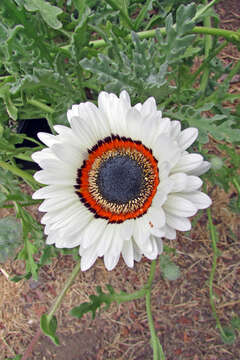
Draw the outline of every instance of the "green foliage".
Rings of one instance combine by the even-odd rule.
[[[218,140],[224,140],[228,142],[238,142],[240,137],[240,130],[235,128],[236,124],[236,120],[233,116],[225,114],[219,114],[208,117],[204,116],[204,112],[210,111],[214,113],[214,103],[206,103],[205,105],[195,109],[192,105],[184,105],[168,111],[167,110],[166,115],[186,123],[190,125],[199,129],[199,136],[198,141],[202,144],[206,144],[208,141],[208,136],[209,134]]]
[[[238,174],[238,170],[240,166],[240,159],[239,154],[235,151],[234,147],[230,147],[229,145],[223,144],[218,144],[217,147],[222,154],[226,154],[222,159],[223,163],[222,167],[218,169],[213,167],[211,171],[207,175],[208,179],[213,183],[223,188],[226,192],[229,190],[230,186],[233,181],[240,183],[240,178]],[[237,196],[231,200],[230,205],[233,209],[237,210],[239,206],[239,193]]]
[[[141,41],[136,33],[132,32],[132,44],[126,45],[124,32],[120,33],[113,25],[108,31],[112,39],[107,40],[109,47],[108,54],[99,53],[98,57],[93,57],[90,59],[85,58],[80,63],[82,67],[96,75],[94,83],[100,84],[104,86],[105,90],[118,93],[125,88],[134,98],[137,89],[138,98],[143,99],[151,95],[155,96],[157,101],[161,101],[174,91],[175,87],[170,85],[168,66],[180,64],[184,58],[188,58],[189,54],[186,52],[186,48],[191,47],[193,41],[194,35],[186,35],[194,26],[193,18],[196,11],[194,4],[186,7],[182,6],[178,9],[176,17],[176,27],[173,23],[173,19],[170,14],[166,20],[166,36],[162,35],[160,31],[156,32],[157,43],[153,39]],[[177,76],[172,70],[171,77]]]
[[[49,337],[54,343],[56,345],[60,345],[58,337],[56,336],[57,324],[57,320],[55,316],[52,316],[52,317],[46,314],[41,315],[40,324],[41,329],[45,335]]]
[[[97,286],[96,289],[98,295],[91,295],[89,296],[90,302],[85,302],[80,305],[80,306],[73,308],[70,312],[71,315],[78,318],[82,318],[83,315],[89,312],[93,313],[92,314],[92,317],[94,320],[96,313],[97,310],[100,309],[101,305],[105,304],[104,310],[108,309],[111,303],[116,300],[115,296],[115,292],[111,285],[107,284],[109,285],[106,285],[108,292],[108,293],[103,292],[100,286]]]
[[[21,360],[22,359],[22,355],[17,355],[13,358],[5,358],[5,360]]]
[[[22,229],[21,224],[19,224],[15,218],[11,216],[7,216],[7,217],[0,219],[0,261],[1,263],[5,262],[8,258],[13,257],[15,254],[17,249],[21,243],[22,237]]]
[[[4,261],[9,255],[13,256],[21,241],[23,246],[16,257],[26,262],[25,274],[13,277],[14,281],[32,277],[37,280],[39,268],[50,263],[51,259],[59,254],[72,254],[75,259],[79,258],[78,249],[56,249],[44,244],[42,228],[26,209],[28,205],[39,204],[18,185],[23,180],[35,190],[38,186],[32,177],[32,171],[23,170],[16,164],[16,159],[31,160],[31,153],[41,149],[42,145],[34,139],[35,148],[17,147],[27,137],[16,132],[19,120],[28,119],[38,126],[36,118],[46,118],[52,130],[54,124],[67,124],[66,112],[74,104],[89,100],[96,102],[98,93],[102,90],[118,93],[124,89],[130,93],[133,104],[144,101],[150,96],[154,96],[164,115],[180,121],[183,129],[187,126],[197,127],[200,135],[198,141],[199,149],[214,165],[207,176],[212,184],[221,186],[226,192],[233,182],[237,192],[229,205],[233,212],[239,213],[239,178],[237,174],[240,164],[239,156],[229,144],[236,144],[240,139],[239,121],[240,107],[231,110],[224,105],[226,101],[234,103],[240,99],[239,94],[229,93],[230,82],[239,71],[240,63],[225,65],[217,56],[222,46],[216,36],[212,38],[210,49],[206,52],[206,37],[198,35],[196,31],[199,22],[211,17],[213,25],[218,27],[218,18],[213,9],[199,1],[182,0],[107,0],[103,1],[91,0],[50,1],[46,0],[1,0],[0,17],[0,207],[15,207],[19,222],[12,218],[0,220],[0,261]],[[125,301],[129,298],[125,293],[116,294],[110,285],[105,293],[99,286],[96,295],[91,295],[89,301],[72,310],[71,314],[80,318],[89,311],[94,317],[103,304],[106,308],[114,301]],[[160,267],[164,278],[175,281],[180,275],[179,267],[166,255],[161,255]],[[57,343],[56,331],[57,319],[43,314],[40,324],[44,333]],[[220,162],[214,159],[209,151],[200,147],[208,142],[209,135],[219,141],[229,143],[217,145],[220,153],[226,154]],[[225,331],[225,342],[233,342],[240,321],[236,317]],[[229,39],[239,46],[237,33],[232,32]],[[201,66],[196,69],[196,59],[202,59]],[[173,253],[173,249],[165,247],[168,253]],[[217,231],[212,230],[215,237],[217,242]]]
[[[168,255],[160,255],[159,260],[160,258],[160,267],[164,278],[171,281],[176,280],[180,277],[181,274],[179,266],[172,262]]]
[[[223,328],[224,332],[224,336],[223,334],[221,334],[221,338],[223,342],[223,343],[231,345],[232,344],[233,344],[236,339],[235,333],[232,327],[225,327]]]
[[[236,316],[234,317],[233,317],[231,321],[231,326],[232,324],[233,329],[239,330],[240,332],[240,317]]]
[[[240,319],[238,316],[234,316],[231,320],[230,325],[226,327],[223,328],[224,332],[224,334],[221,334],[222,341],[226,344],[230,344],[230,345],[234,343],[236,339],[236,330],[240,331]]]
[[[43,0],[23,0],[23,2],[25,9],[31,12],[39,11],[43,19],[50,27],[54,29],[58,29],[62,27],[62,23],[57,19],[57,16],[63,12],[63,10],[55,6],[53,6]]]

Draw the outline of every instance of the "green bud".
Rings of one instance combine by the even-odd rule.
[[[213,156],[210,161],[211,161],[211,168],[215,171],[221,169],[224,164],[223,160],[219,157],[215,156]]]

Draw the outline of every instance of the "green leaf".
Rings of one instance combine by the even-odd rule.
[[[163,277],[171,281],[175,280],[179,278],[181,274],[179,266],[177,265],[173,262],[171,260],[167,255],[160,255],[160,267],[162,271]]]
[[[7,198],[6,194],[2,192],[0,192],[0,207],[3,205]]]
[[[87,23],[89,19],[89,16],[91,12],[89,8],[85,5],[86,6],[82,6],[81,13],[81,17],[78,24],[75,29],[74,33],[72,36],[72,42],[73,52],[75,56],[77,61],[84,57],[84,46],[85,46],[89,43],[90,37],[90,31],[88,30]],[[87,52],[86,50],[86,54],[87,56]]]
[[[142,24],[145,17],[147,13],[152,7],[152,1],[154,0],[147,0],[143,6],[142,6],[141,10],[138,15],[136,19],[135,20],[134,26],[136,31],[138,31],[139,28]]]
[[[70,312],[71,315],[75,317],[80,318],[86,313],[90,312],[92,313],[92,317],[94,320],[96,313],[96,311],[100,308],[102,304],[106,304],[105,305],[104,309],[107,309],[113,301],[116,301],[115,296],[114,298],[115,293],[114,289],[109,285],[107,285],[107,288],[109,293],[104,293],[99,285],[96,289],[98,295],[91,295],[89,296],[90,302],[85,302],[80,305],[80,306],[73,308]]]
[[[7,112],[10,118],[11,118],[14,120],[18,119],[17,118],[18,111],[11,98],[9,88],[11,87],[7,84],[3,84],[5,85],[0,86],[0,98],[2,98],[5,104]]]
[[[38,250],[37,247],[32,244],[29,239],[25,237],[25,241],[24,246],[18,254],[17,258],[26,261],[26,273],[31,272],[32,275],[34,280],[37,280],[38,278],[38,273],[37,275],[38,270],[38,266],[34,260],[34,257],[33,257]]]
[[[194,17],[196,13],[196,5],[193,3],[190,4],[184,7],[183,3],[177,10],[176,15],[176,30],[177,34],[182,35],[192,30],[195,24],[193,20]]]
[[[49,315],[45,314],[44,313],[41,317],[40,322],[40,326],[43,333],[51,339],[55,345],[59,345],[60,343],[58,337],[56,336],[57,324],[57,319],[54,315],[53,317],[49,317]]]
[[[29,273],[26,273],[22,275],[14,275],[13,278],[12,276],[10,280],[17,283],[18,282],[22,280],[23,279],[29,280],[30,279],[32,275],[30,271]]]
[[[233,328],[229,327],[225,327],[223,328],[224,332],[224,336],[222,333],[221,336],[222,340],[225,344],[229,344],[229,345],[233,344],[236,338],[235,332],[234,332]]]
[[[63,12],[62,9],[50,4],[49,2],[42,0],[24,0],[24,6],[28,11],[32,12],[39,11],[42,17],[47,24],[54,29],[59,29],[62,27],[62,23],[57,19],[57,16],[61,14]]]
[[[219,140],[224,140],[231,143],[234,142],[238,142],[240,137],[240,130],[233,127],[235,124],[234,118],[230,115],[224,114],[218,114],[211,117],[206,117],[201,113],[203,112],[211,110],[214,108],[214,103],[208,103],[203,106],[199,108],[196,108],[191,105],[185,105],[178,107],[178,111],[170,110],[166,111],[166,115],[171,117],[172,119],[176,119],[185,122],[190,126],[196,127],[199,131],[199,135],[198,140],[202,145],[208,142],[208,134]]]
[[[234,329],[240,330],[240,317],[236,316],[231,319],[231,324]]]
[[[15,218],[11,216],[7,216],[7,217],[0,219],[0,262],[3,263],[9,258],[14,256],[22,240],[22,228],[20,223]]]
[[[17,355],[13,358],[5,358],[5,360],[21,360],[22,359],[22,355]]]
[[[56,256],[56,249],[55,247],[46,245],[42,251],[42,253],[39,261],[39,265],[42,266],[46,264],[50,264],[51,263],[51,259]]]
[[[96,75],[98,83],[105,88],[106,91],[117,93],[124,89],[128,91],[130,94],[136,94],[136,88],[139,97],[144,99],[148,96],[155,96],[156,100],[159,101],[163,98],[167,97],[174,89],[167,80],[168,68],[167,62],[159,63],[159,50],[155,45],[155,41],[151,40],[140,40],[137,34],[132,33],[133,46],[127,48],[125,43],[120,41],[114,41],[111,49],[114,53],[115,58],[114,59],[104,54],[99,54],[97,58],[87,59],[83,59],[80,63],[82,67]]]

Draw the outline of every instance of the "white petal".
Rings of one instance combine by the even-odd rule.
[[[187,182],[187,175],[184,173],[175,173],[168,178],[173,181],[173,185],[171,191],[172,192],[178,192],[184,190],[185,190]]]
[[[124,241],[121,237],[121,236],[118,229],[120,225],[121,224],[116,224],[116,227],[114,235],[110,246],[107,252],[109,254],[116,256],[120,254],[121,253]]]
[[[171,137],[171,122],[169,118],[161,118],[160,122],[159,120],[158,129],[158,135],[163,134],[169,137]],[[173,137],[172,140],[174,140]]]
[[[116,228],[116,224],[107,224],[106,228],[105,228],[103,233],[99,240],[97,245],[96,246],[96,253],[97,253],[99,257],[103,256],[108,250],[114,237]]]
[[[192,170],[199,168],[203,162],[203,157],[199,154],[184,154],[178,161],[176,165],[171,169],[171,173],[179,172],[183,172],[192,173]]]
[[[180,133],[181,129],[181,125],[179,121],[171,121],[171,126],[170,135],[173,139],[177,138]]]
[[[59,232],[60,234],[55,242],[55,246],[58,248],[73,248],[80,245],[81,241],[81,232],[78,233],[71,236],[65,236],[61,237],[61,233]]]
[[[172,189],[174,185],[172,180],[168,178],[167,179],[162,181],[160,179],[160,183],[157,189],[158,193],[162,193],[169,194],[167,193],[172,192]]]
[[[189,127],[191,128],[189,128],[186,129],[181,132],[177,139],[179,145],[181,149],[181,150],[185,150],[192,145],[198,136],[198,129]]]
[[[53,127],[56,132],[61,135],[65,135],[66,134],[70,135],[71,134],[72,136],[72,129],[69,127],[62,125],[54,125]]]
[[[40,140],[46,145],[49,147],[53,145],[53,144],[57,142],[57,137],[51,134],[42,132],[39,132],[37,135]]]
[[[81,219],[81,216],[86,216],[84,215],[91,214],[93,218],[93,214],[89,211],[86,208],[82,203],[78,202],[77,202],[72,205],[66,208],[58,210],[50,211],[43,216],[41,220],[42,225],[43,224],[52,223],[56,223],[65,221],[68,219],[72,220],[72,216],[73,217],[79,216]]]
[[[167,135],[161,135],[159,136],[158,136],[153,148],[154,148],[154,154],[160,162],[168,162],[171,166],[172,168],[177,163],[180,157],[181,153],[180,154],[180,149],[176,142],[171,139],[172,138],[165,136]]]
[[[120,99],[126,103],[126,106],[131,107],[131,101],[128,93],[126,92],[128,91],[123,90],[120,94]]]
[[[104,255],[104,262],[106,267],[109,271],[113,269],[116,265],[119,260],[120,254],[122,250],[123,245],[123,241],[120,236],[116,227],[116,230],[111,242],[110,246],[108,250]]]
[[[58,209],[67,207],[78,201],[78,199],[77,195],[73,193],[72,195],[68,197],[64,194],[60,197],[45,199],[39,207],[39,211],[45,212],[54,210],[58,210]]]
[[[72,221],[67,224],[67,219],[62,222],[66,221],[66,226],[60,229],[62,237],[63,236],[73,236],[77,234],[78,233],[82,232],[94,218],[94,215],[89,211],[84,212],[82,211],[78,211],[80,212],[76,212],[76,214],[72,216]]]
[[[188,217],[193,216],[197,212],[197,208],[196,207],[191,201],[187,200],[180,196],[173,195],[169,195],[167,200],[164,204],[163,206],[166,211],[171,214],[174,215],[182,217]]]
[[[199,176],[207,172],[211,167],[211,163],[207,161],[203,161],[198,167],[190,171],[189,170],[189,174],[193,174],[194,175]]]
[[[41,162],[45,160],[50,159],[56,160],[57,159],[56,157],[51,150],[52,149],[46,148],[40,151],[34,152],[31,156],[33,160],[41,166]]]
[[[79,148],[76,147],[70,144],[54,144],[51,149],[58,159],[62,160],[65,164],[70,164],[74,167],[75,171],[78,167],[80,167],[83,161],[84,160],[83,155]]]
[[[135,241],[132,242],[134,254],[134,260],[139,262],[140,261],[142,257],[142,253],[140,249],[136,243]]]
[[[140,131],[141,129],[141,134],[139,138],[142,142],[143,144],[149,148],[152,148],[152,146],[155,142],[158,135],[158,123],[157,118],[149,116],[151,117],[140,119],[138,120],[139,124],[138,125]]]
[[[156,242],[158,249],[158,254],[161,254],[163,251],[163,242],[161,238],[156,238]]]
[[[67,117],[70,124],[71,124],[71,119],[74,117],[78,117],[79,115],[79,110],[78,112],[79,105],[73,105],[72,108],[67,111]]]
[[[120,136],[126,136],[126,113],[128,109],[127,103],[123,100],[118,98],[115,94],[109,94],[105,92],[101,92],[99,95],[98,100],[99,109],[103,112],[108,120],[111,132],[112,133],[116,135],[117,134]]]
[[[189,231],[191,228],[191,223],[189,219],[187,218],[175,216],[168,213],[166,213],[166,221],[168,225],[174,229],[181,231]]]
[[[79,140],[76,135],[70,127],[67,127],[63,125],[54,125],[53,127],[55,131],[60,135],[56,137],[59,143],[68,143],[77,147],[80,147],[81,145],[79,142]]]
[[[134,228],[134,224],[135,220],[134,219],[130,219],[123,222],[119,227],[119,231],[121,235],[122,239],[127,240],[131,239],[131,238],[133,234]]]
[[[79,117],[72,117],[71,120],[71,126],[76,136],[78,137],[80,145],[90,149],[91,148],[96,144],[99,139],[96,135],[92,130],[89,124],[83,119]]]
[[[157,111],[156,101],[155,101],[154,97],[151,97],[147,99],[143,104],[141,109],[141,113],[143,117],[145,117],[154,112]]]
[[[174,182],[169,179],[167,179],[163,181],[160,181],[160,183],[157,189],[157,192],[154,197],[151,205],[157,208],[161,207],[165,202],[167,199],[167,195],[172,191],[173,183]]]
[[[98,241],[103,234],[104,231],[107,225],[107,221],[104,219],[98,218],[100,219],[93,219],[86,228],[83,232],[82,237],[83,239],[81,245],[83,248],[87,248]]]
[[[209,207],[212,203],[212,201],[209,196],[202,192],[198,191],[194,192],[188,193],[181,193],[180,195],[185,198],[185,199],[190,201],[199,209],[204,209]]]
[[[202,181],[199,177],[195,176],[187,176],[187,180],[186,189],[185,187],[184,192],[191,192],[197,190],[201,187],[203,182]]]
[[[54,233],[52,233],[48,235],[46,239],[46,243],[47,245],[51,245],[55,243],[56,239],[56,234]]]
[[[134,108],[130,108],[127,114],[127,127],[129,135],[130,136],[132,140],[141,140],[142,138],[142,134],[143,132],[141,126],[140,126],[142,118],[140,112]]]
[[[120,256],[120,254],[116,255],[108,254],[108,253],[104,255],[104,262],[105,266],[109,272],[110,271],[114,269],[114,268],[117,264],[119,260]]]
[[[166,160],[165,162],[161,162],[158,166],[159,172],[159,176],[161,183],[162,181],[167,179],[170,171],[170,166],[168,162]]]
[[[160,206],[159,208],[151,206],[148,210],[151,221],[151,224],[155,227],[160,228],[164,226],[165,222],[165,214],[162,208]]]
[[[94,134],[96,139],[102,139],[110,135],[111,133],[110,127],[109,127],[107,119],[104,117],[102,112],[93,104],[89,102],[87,102],[79,105],[79,111],[80,117],[84,119],[86,124],[90,127],[91,130]]]
[[[141,250],[142,251],[151,251],[152,247],[150,242],[149,240],[150,234],[150,230],[147,231],[145,227],[145,223],[143,226],[143,224],[140,220],[142,219],[140,218],[139,217],[136,221],[135,227],[134,230],[134,239],[136,243]],[[148,225],[149,227],[149,224]]]
[[[165,225],[163,229],[165,233],[165,238],[170,239],[168,240],[172,240],[176,239],[176,230],[166,224]]]
[[[41,170],[35,173],[34,175],[34,179],[41,183],[48,185],[53,185],[57,184],[66,185],[74,185],[76,181],[74,174],[68,173],[70,174],[64,174],[64,177],[59,168],[59,172],[57,174],[55,171],[55,173],[45,170]]]
[[[98,256],[97,255],[95,249],[95,245],[93,245],[93,246],[86,249],[84,249],[84,251],[81,255],[81,270],[84,271],[88,270],[95,262]],[[80,249],[81,251],[81,246]]]
[[[63,193],[65,193],[67,196],[73,192],[73,190],[72,186],[66,186],[48,185],[50,186],[45,186],[39,189],[35,192],[33,193],[32,198],[35,199],[42,199],[54,197],[58,196]]]
[[[128,241],[124,241],[122,251],[122,256],[126,264],[131,268],[133,268],[134,264],[134,254],[132,242],[131,240],[126,240]]]
[[[158,248],[155,237],[151,235],[150,239],[148,240],[151,242],[152,250],[150,252],[146,251],[143,252],[144,256],[145,256],[149,259],[152,260],[156,259],[156,258],[158,255]]]
[[[142,106],[142,104],[141,103],[137,103],[137,104],[133,106],[133,108],[139,111],[140,112],[141,112]]]
[[[164,227],[163,226],[160,230],[160,228],[152,227],[150,230],[151,235],[153,235],[158,238],[164,237],[165,235]]]

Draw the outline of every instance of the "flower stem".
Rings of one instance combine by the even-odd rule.
[[[230,30],[221,29],[217,28],[200,26],[195,26],[191,31],[190,33],[202,34],[215,36],[222,37],[229,41],[230,42],[240,42],[240,33]],[[138,38],[143,39],[152,38],[156,36],[156,31],[160,31],[164,36],[166,33],[166,28],[164,27],[160,27],[162,28],[158,28],[139,32],[137,32]],[[95,48],[99,48],[103,47],[107,45],[105,41],[102,39],[98,39],[100,40],[89,41],[90,46],[91,46]],[[130,33],[127,37],[126,35],[126,40],[130,41],[131,39],[131,35]],[[66,46],[62,48],[67,48],[70,46]]]
[[[212,310],[213,315],[215,319],[217,326],[223,339],[226,339],[226,335],[222,326],[219,318],[217,314],[214,299],[213,286],[213,282],[217,264],[218,251],[217,244],[217,237],[216,230],[214,226],[212,220],[211,211],[209,208],[207,209],[208,221],[210,230],[210,234],[212,242],[213,254],[212,268],[210,273],[209,282],[209,291],[210,303]]]
[[[240,195],[240,184],[239,184],[237,179],[235,176],[232,181],[237,190],[239,195]]]
[[[151,308],[151,295],[152,283],[154,278],[156,267],[156,260],[152,261],[151,266],[150,275],[147,283],[145,289],[146,289],[146,293],[145,297],[146,301],[146,308],[149,326],[151,337],[151,342],[153,349],[153,360],[165,360],[165,358],[162,347],[157,336],[154,325]]]
[[[80,261],[78,261],[78,262],[73,269],[71,274],[67,280],[63,288],[60,293],[57,297],[50,310],[48,314],[48,316],[49,322],[60,305],[68,290],[71,286],[76,277],[80,270]]]
[[[207,88],[209,79],[210,71],[209,67],[205,67],[201,81],[200,88],[200,89],[202,93],[206,93],[205,92]],[[205,53],[204,55],[205,59],[207,59],[210,53],[212,46],[212,39],[211,35],[206,35],[205,39],[204,40]],[[208,17],[204,18],[204,26],[209,27],[211,27],[211,20],[210,16],[206,16]],[[204,0],[205,5],[208,5],[208,0]]]
[[[27,99],[27,103],[28,103],[36,107],[37,107],[43,111],[43,112],[52,114],[56,111],[49,106],[35,99]]]

